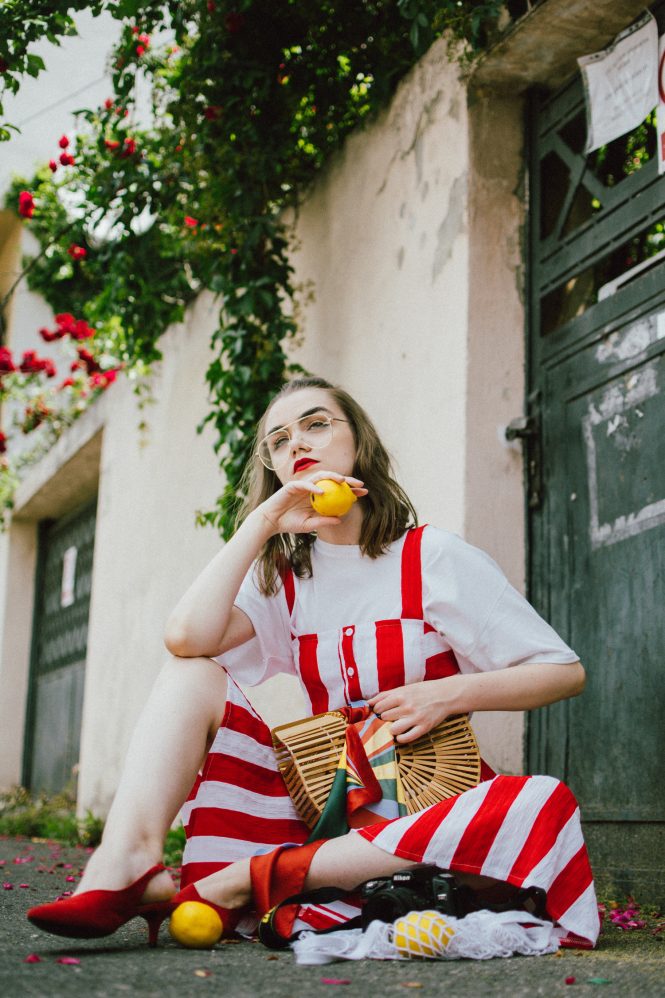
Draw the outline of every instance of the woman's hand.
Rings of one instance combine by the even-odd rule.
[[[578,661],[566,664],[548,663],[529,663],[485,673],[461,674],[415,683],[380,693],[368,700],[369,705],[381,718],[392,722],[392,732],[398,742],[409,742],[421,736],[451,715],[464,714],[479,710],[497,710],[506,711],[529,710],[581,694],[585,684],[585,670]]]
[[[269,527],[271,534],[288,533],[295,534],[313,532],[323,527],[342,523],[341,517],[319,515],[313,508],[310,501],[310,494],[323,494],[323,490],[315,484],[319,479],[331,479],[340,483],[346,481],[356,496],[363,496],[367,494],[362,482],[352,477],[346,477],[335,472],[317,470],[316,475],[308,479],[295,479],[288,482],[255,510],[255,514],[260,515]]]
[[[457,700],[464,676],[451,676],[440,679],[417,682],[380,693],[368,700],[369,705],[382,720],[393,722],[391,726],[392,733],[398,743],[408,743],[425,734],[448,717],[460,712]]]

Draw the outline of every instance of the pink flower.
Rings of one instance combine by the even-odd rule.
[[[66,135],[62,135],[59,140],[58,144],[60,148],[65,149],[68,147],[70,140]]]
[[[22,883],[18,885],[20,889],[21,888],[29,888],[30,885],[27,883]]]
[[[34,213],[35,208],[34,197],[32,193],[28,191],[21,191],[19,194],[18,211],[19,215],[26,218],[32,218]]]
[[[8,882],[4,882],[2,886],[4,890],[12,890],[13,888],[13,884]]]
[[[79,965],[81,961],[77,958],[73,957],[63,956],[64,957],[60,957],[55,961],[59,964],[68,965]]]
[[[32,953],[24,958],[23,962],[28,963],[35,963],[42,962],[42,958],[36,954]]]
[[[145,53],[146,49],[147,48],[143,45],[137,45],[136,48],[136,52],[137,56],[141,56]]]

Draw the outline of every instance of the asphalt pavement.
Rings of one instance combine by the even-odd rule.
[[[299,967],[290,952],[274,954],[255,941],[223,942],[210,951],[186,950],[177,945],[162,926],[158,949],[148,949],[146,924],[138,917],[111,936],[100,940],[70,941],[37,931],[25,918],[26,909],[73,889],[86,857],[86,850],[43,842],[0,837],[0,997],[5,998],[60,998],[104,998],[108,996],[133,995],[160,998],[199,996],[231,996],[235,998],[331,998],[335,995],[391,998],[408,994],[460,996],[509,996],[513,998],[590,995],[620,996],[624,998],[665,998],[665,940],[646,931],[623,933],[611,927],[603,934],[597,951],[563,951],[543,957],[516,957],[483,961],[377,961],[339,962],[320,967]]]

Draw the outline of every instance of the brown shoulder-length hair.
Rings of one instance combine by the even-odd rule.
[[[256,445],[265,436],[268,414],[276,401],[303,389],[316,388],[324,389],[338,403],[352,429],[356,453],[353,476],[363,481],[369,493],[362,498],[363,519],[360,538],[360,551],[371,558],[378,557],[411,526],[418,526],[417,514],[409,498],[394,477],[390,458],[373,424],[361,406],[344,390],[319,377],[300,377],[287,382],[270,403],[259,423],[253,445],[253,453],[242,478],[241,491],[245,497],[236,520],[236,528],[262,503],[282,486],[274,471],[265,468],[256,455]],[[312,577],[311,548],[316,535],[310,534],[281,534],[273,536],[264,546],[257,561],[259,588],[267,596],[277,591],[280,574],[289,566],[299,578]]]

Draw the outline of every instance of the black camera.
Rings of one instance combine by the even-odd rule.
[[[546,907],[546,892],[538,887],[517,888],[504,884],[484,890],[476,891],[458,882],[453,874],[431,865],[420,864],[397,872],[390,877],[373,878],[360,886],[359,891],[363,904],[360,921],[364,930],[374,919],[389,923],[412,911],[432,910],[457,917],[463,917],[473,911],[484,909],[497,912],[511,910],[521,910],[541,918],[547,918]]]
[[[397,872],[390,877],[381,877],[370,880],[361,885],[360,894],[363,904],[361,918],[363,929],[373,921],[391,922],[413,910],[435,910],[445,914],[458,916],[464,913],[460,892],[462,888],[457,884],[453,875],[430,865],[421,864]]]

